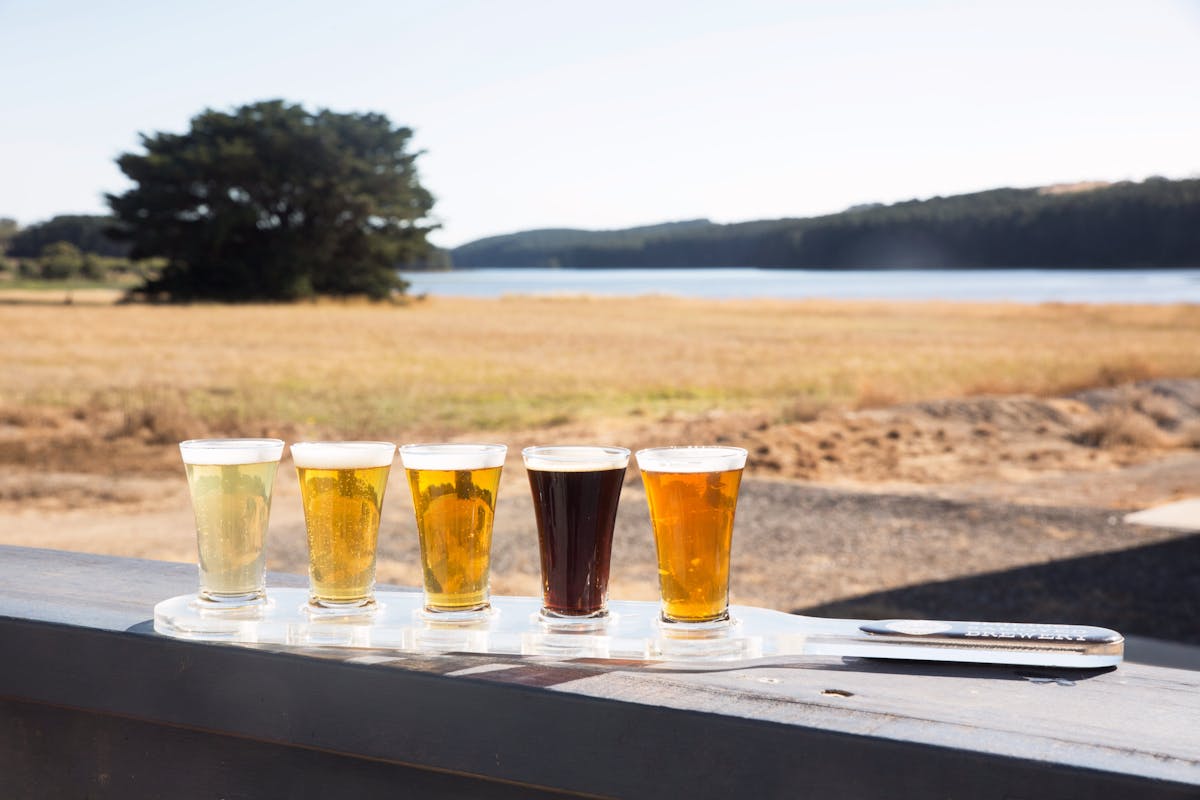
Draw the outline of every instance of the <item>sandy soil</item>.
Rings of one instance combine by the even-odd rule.
[[[725,442],[747,447],[752,455],[739,506],[734,549],[733,601],[786,609],[824,609],[875,616],[904,613],[954,615],[955,609],[998,609],[1023,617],[1135,626],[1134,632],[1200,642],[1193,607],[1200,596],[1197,535],[1123,524],[1123,512],[1200,493],[1200,451],[1196,450],[1200,381],[1157,381],[1059,398],[987,397],[856,411],[825,411],[787,423],[752,413],[711,413],[694,417],[631,418],[534,430],[498,431],[481,438],[508,442],[511,451],[498,499],[492,589],[500,594],[538,594],[539,570],[531,502],[518,450],[532,443],[596,442],[639,447],[661,444]],[[94,423],[51,410],[0,422],[0,543],[194,562],[192,514],[175,446],[130,429],[96,438]],[[625,599],[654,599],[657,595],[653,550],[641,481],[632,467],[625,483],[614,550],[611,595]],[[378,579],[393,584],[418,585],[417,545],[410,501],[403,483],[393,480],[385,505]],[[294,470],[285,462],[275,488],[268,567],[302,573],[306,568],[303,522]],[[1109,587],[1094,585],[1092,559],[1123,553],[1161,553]],[[1020,576],[1006,594],[1030,598],[1026,605],[1007,597],[983,598],[981,591],[1006,593],[983,580],[998,573]],[[938,600],[921,599],[906,587],[946,585]],[[1059,591],[1069,565],[1076,590]],[[1186,600],[1174,605],[1158,598],[1163,593]]]

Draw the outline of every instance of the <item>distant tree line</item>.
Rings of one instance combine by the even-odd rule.
[[[701,220],[612,231],[543,230],[486,238],[452,250],[455,267],[697,267],[740,266],[821,269],[887,268],[994,268],[1017,267],[1076,268],[1200,267],[1200,181],[1152,178],[1140,183],[1119,183],[1081,191],[1056,192],[1039,189],[1003,189],[887,205],[868,205],[821,217],[759,221],[723,225]]]
[[[43,248],[54,243],[63,242],[71,244],[82,252],[103,256],[123,258],[129,255],[129,245],[112,238],[109,234],[114,222],[113,218],[106,215],[67,215],[56,216],[45,222],[35,224],[15,232],[8,242],[7,255],[16,258],[35,258],[41,255]]]
[[[160,266],[154,261],[133,262],[128,258],[129,246],[110,237],[115,220],[106,215],[69,215],[56,218],[21,229],[13,219],[0,219],[0,278],[61,281],[76,280],[100,282],[114,279],[147,278]]]

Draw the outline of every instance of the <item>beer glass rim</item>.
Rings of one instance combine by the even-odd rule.
[[[522,455],[526,468],[542,471],[593,471],[613,469],[623,469],[627,467],[631,451],[626,448],[614,446],[584,445],[543,445],[523,448]]]
[[[414,443],[402,445],[399,449],[401,462],[406,469],[459,470],[493,468],[502,466],[507,453],[507,445],[492,443]]]
[[[394,461],[396,446],[393,442],[379,441],[307,441],[294,443],[290,447],[294,464],[298,467],[317,469],[360,469],[390,466]]]
[[[641,471],[679,473],[728,471],[744,468],[748,453],[746,449],[732,446],[706,445],[685,445],[648,448],[637,451],[636,456]]]
[[[180,453],[185,464],[194,465],[232,465],[276,462],[281,459],[285,443],[281,439],[269,438],[207,438],[186,440],[179,443]]]

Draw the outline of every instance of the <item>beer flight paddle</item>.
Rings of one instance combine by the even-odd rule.
[[[168,599],[155,606],[155,631],[178,638],[223,642],[650,661],[722,662],[800,656],[838,656],[1071,667],[1108,667],[1123,660],[1123,637],[1114,631],[1089,626],[914,620],[876,621],[814,618],[729,603],[730,547],[746,450],[734,447],[702,446],[652,448],[635,454],[646,491],[660,579],[661,603],[608,600],[613,531],[629,449],[586,446],[531,447],[522,451],[537,523],[543,597],[491,597],[488,586],[493,519],[506,446],[494,444],[408,444],[398,449],[412,495],[425,585],[421,592],[375,591],[375,563],[383,500],[396,448],[391,442],[300,442],[291,449],[301,487],[309,554],[309,590],[266,587],[264,552],[272,486],[284,443],[274,439],[187,440],[180,445],[195,512],[200,578],[198,593]]]
[[[323,618],[306,613],[307,589],[270,588],[266,604],[241,612],[208,612],[197,606],[195,593],[172,598],[155,606],[154,623],[157,633],[195,641],[392,650],[415,653],[470,653],[653,662],[724,663],[802,657],[855,657],[1075,668],[1111,667],[1123,661],[1123,639],[1116,631],[1088,626],[894,620],[886,621],[815,618],[755,607],[732,605],[729,610],[732,624],[724,630],[700,636],[663,628],[657,602],[609,600],[607,622],[601,627],[576,632],[551,629],[541,622],[541,598],[492,595],[490,612],[485,619],[467,623],[441,622],[426,617],[422,592],[376,591],[376,611],[368,617]]]

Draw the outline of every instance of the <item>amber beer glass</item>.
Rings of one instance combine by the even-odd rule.
[[[410,486],[419,538],[427,616],[469,620],[485,615],[490,608],[488,585],[494,512],[501,472],[507,449],[503,444],[413,444],[400,447],[400,455]]]
[[[200,582],[199,600],[213,608],[233,608],[256,605],[265,601],[265,545],[273,484],[284,443],[277,439],[201,439],[181,442],[180,449],[189,485],[196,525]]]
[[[725,624],[728,620],[731,542],[738,492],[747,454],[744,449],[733,447],[666,447],[638,451],[636,455],[645,488],[656,546],[664,622],[707,626]]]
[[[396,449],[391,442],[306,442],[292,445],[291,450],[299,479],[308,541],[310,588],[309,610],[315,613],[361,613],[373,611],[375,607],[374,593],[377,542],[386,485]]]
[[[554,624],[568,624],[599,620],[607,616],[607,600],[612,542],[619,499],[630,451],[624,448],[591,446],[546,446],[525,448],[523,455],[531,490],[538,533],[543,591],[542,621]]]

